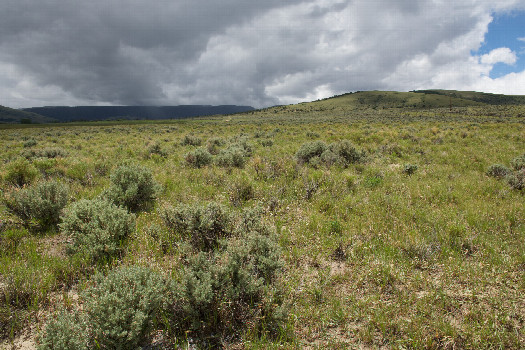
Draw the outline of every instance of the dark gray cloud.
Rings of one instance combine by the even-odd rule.
[[[451,64],[468,65],[472,58],[470,52],[481,43],[492,11],[509,9],[520,5],[521,1],[505,0],[494,7],[488,1],[472,0],[458,3],[449,1],[383,0],[370,1],[328,0],[273,0],[248,2],[244,0],[209,1],[205,0],[183,1],[94,0],[85,2],[50,0],[4,0],[0,8],[0,103],[16,107],[49,104],[178,104],[187,103],[267,105],[292,102],[348,91],[391,88],[399,89],[425,83],[428,88],[444,68]],[[427,75],[417,67],[425,60]],[[478,62],[473,62],[474,70],[480,67]]]

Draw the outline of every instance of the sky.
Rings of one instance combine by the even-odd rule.
[[[525,0],[256,0],[147,0],[101,0],[79,1],[47,0],[2,0],[0,4],[0,105],[16,108],[55,105],[128,105],[233,104],[260,107],[309,101],[349,92],[368,90],[386,90],[405,91],[436,88],[525,95]]]

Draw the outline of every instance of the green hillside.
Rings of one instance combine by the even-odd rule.
[[[453,97],[437,94],[426,94],[411,92],[379,91],[360,91],[358,92],[345,94],[311,102],[306,102],[293,105],[273,107],[273,109],[279,111],[291,111],[295,112],[300,111],[308,112],[315,111],[321,112],[322,111],[345,112],[356,110],[366,110],[371,109],[380,110],[393,108],[410,110],[413,109],[430,109],[456,107],[484,106],[484,103],[467,99]]]
[[[419,94],[412,92],[378,91],[363,91],[361,92],[351,93],[323,100],[317,103],[324,105],[328,104],[333,106],[352,105],[356,107],[383,108],[436,108],[449,107],[450,103],[455,107],[478,106],[482,103],[475,101],[453,96],[452,100],[447,96],[436,94]]]
[[[0,123],[19,123],[23,122],[28,123],[46,123],[56,121],[52,118],[46,117],[35,113],[27,112],[2,106],[0,106]]]
[[[460,99],[469,100],[486,104],[495,105],[521,105],[525,104],[525,96],[515,95],[511,95],[495,94],[471,91],[440,90],[419,90],[413,92],[417,93],[421,93],[426,95],[449,96]]]

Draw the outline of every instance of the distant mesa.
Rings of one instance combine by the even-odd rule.
[[[181,105],[177,106],[79,106],[75,107],[61,106],[57,106],[35,107],[23,109],[23,111],[35,113],[55,120],[59,122],[86,121],[115,120],[121,119],[130,120],[147,120],[170,119],[179,119],[204,116],[230,114],[253,111],[254,107],[248,106],[226,105],[213,106],[209,105]]]

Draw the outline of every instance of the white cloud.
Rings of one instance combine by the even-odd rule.
[[[525,37],[519,37],[521,38],[517,38],[517,40],[525,42]]]
[[[493,65],[497,63],[504,63],[508,65],[516,64],[517,58],[516,54],[508,48],[502,47],[503,48],[498,48],[491,51],[487,54],[480,56],[480,62],[484,64]]]

